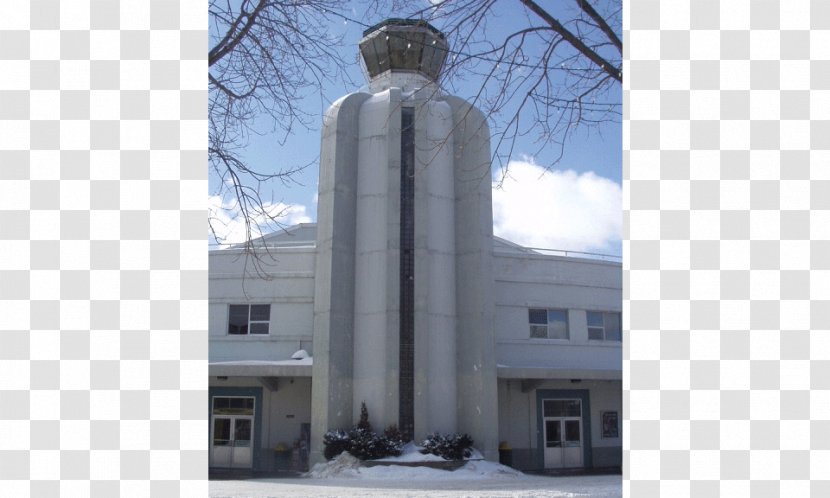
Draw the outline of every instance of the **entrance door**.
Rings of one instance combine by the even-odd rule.
[[[566,468],[583,466],[583,449],[581,400],[544,400],[543,412],[544,434],[544,452],[545,468]]]
[[[224,397],[215,397],[213,401],[211,459],[211,466],[217,467],[246,468],[252,467],[253,459],[252,447],[253,437],[253,420],[254,398],[238,397],[234,398]]]

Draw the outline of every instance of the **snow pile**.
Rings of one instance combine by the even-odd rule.
[[[427,479],[432,481],[439,480],[460,480],[488,478],[512,478],[527,477],[522,473],[509,467],[493,462],[483,460],[469,460],[464,466],[452,471],[433,468],[425,466],[391,465],[380,465],[369,467],[362,466],[361,461],[347,452],[343,452],[332,460],[324,463],[317,464],[304,476],[313,479],[328,479],[351,478],[382,480],[414,480]],[[397,457],[390,457],[380,460],[386,462],[424,462],[447,461],[435,455],[419,453],[421,448],[410,442],[405,446],[401,455]],[[474,451],[473,456],[482,457],[478,451]]]
[[[516,478],[526,476],[522,472],[507,466],[498,463],[482,460],[478,461],[470,461],[457,471],[462,471],[467,474],[472,478],[476,477],[499,478]]]
[[[410,441],[409,443],[405,444],[400,455],[395,457],[387,457],[376,460],[376,461],[389,462],[428,462],[432,461],[439,462],[443,462],[447,460],[439,456],[431,454],[423,454],[420,452],[423,448]]]
[[[513,478],[526,477],[523,473],[497,463],[484,461],[473,462],[471,461],[456,470],[444,470],[423,466],[407,466],[389,465],[369,467],[361,467],[355,476],[361,479],[414,481],[425,480],[429,481],[466,480],[497,478]]]
[[[353,456],[347,452],[344,452],[339,455],[330,461],[316,464],[305,476],[316,479],[337,478],[346,478],[357,477],[360,473],[359,468],[361,464],[360,460]]]

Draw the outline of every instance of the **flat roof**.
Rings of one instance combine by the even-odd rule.
[[[309,357],[304,359],[294,360],[294,359],[274,361],[263,361],[255,360],[210,362],[208,375],[212,377],[216,376],[239,377],[312,377],[312,372],[313,358]]]

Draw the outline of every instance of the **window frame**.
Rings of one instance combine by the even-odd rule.
[[[586,322],[589,341],[616,342],[622,343],[622,314],[620,311],[592,310],[586,310]],[[617,315],[617,319],[619,324],[619,339],[608,338],[608,329],[606,315]],[[591,313],[599,314],[602,319],[602,326],[590,325],[589,321],[589,317]],[[591,337],[591,330],[602,329],[602,338]]]
[[[529,339],[534,340],[545,340],[570,341],[570,327],[569,310],[566,308],[550,308],[534,307],[528,309],[528,317]],[[552,337],[551,332],[553,323],[558,323],[562,321],[556,320],[551,323],[550,316],[550,312],[558,312],[563,314],[565,327],[565,337]],[[532,315],[534,311],[536,312],[545,311],[545,324],[532,321]],[[546,326],[546,337],[535,337],[533,334],[534,327],[541,327]]]
[[[227,327],[227,336],[266,336],[270,335],[271,309],[271,303],[248,303],[246,304],[228,304]],[[231,325],[232,307],[242,306],[247,307],[247,320],[244,333],[231,333]],[[253,306],[267,306],[268,312],[268,320],[252,320]],[[262,333],[258,332],[252,332],[252,325],[257,324],[267,324],[267,332]]]

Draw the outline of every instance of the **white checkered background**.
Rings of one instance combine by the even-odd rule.
[[[36,0],[4,3],[0,17],[0,353],[0,496],[25,497],[205,496],[207,492],[207,380],[206,103],[207,3],[203,0]]]
[[[625,6],[625,65],[624,182],[627,237],[624,248],[626,326],[624,380],[624,492],[629,497],[830,497],[830,215],[830,1],[824,0],[629,0]]]
[[[0,351],[0,493],[5,496],[205,496],[207,462],[206,387],[205,94],[206,14],[203,0],[33,0],[5,10],[0,18]],[[830,496],[830,135],[830,2],[762,0],[626,1],[625,126],[626,270],[625,493],[634,497]]]

